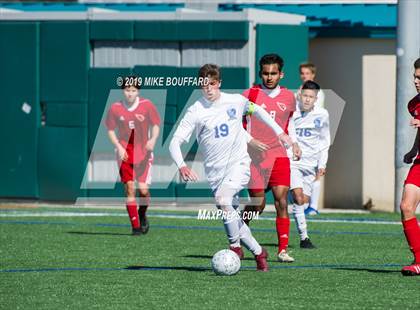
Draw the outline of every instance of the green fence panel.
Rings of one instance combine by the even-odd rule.
[[[51,127],[42,127],[39,131],[39,144],[38,153],[39,195],[41,199],[46,200],[64,201],[69,200],[74,201],[80,196],[85,196],[85,190],[81,190],[80,187],[87,165],[87,128]]]
[[[177,106],[177,113],[178,117],[182,115],[186,106],[190,106],[201,96],[201,92],[199,87],[193,86],[183,86],[178,89],[176,100]],[[184,67],[182,68],[178,68],[177,72],[177,76],[182,78],[183,77],[197,77],[198,75],[199,68],[193,67],[194,68],[188,67]]]
[[[115,41],[122,40],[133,40],[134,36],[134,23],[131,21],[91,21],[89,27],[90,25],[90,40],[111,40]]]
[[[177,119],[177,110],[176,106],[168,105],[166,107],[165,119],[165,123],[172,124],[172,125],[176,123]]]
[[[87,104],[79,103],[73,103],[51,102],[47,102],[42,104],[43,114],[45,117],[44,121],[46,126],[65,127],[87,127],[87,114],[88,108]]]
[[[184,183],[178,183],[175,189],[175,193],[177,198],[195,198],[193,202],[208,202],[208,198],[213,196],[213,194],[210,188],[207,183],[202,183],[202,188],[185,188],[188,186]],[[198,186],[198,183],[194,185]]]
[[[236,41],[248,41],[249,37],[249,23],[244,21],[236,22],[223,21],[212,22],[212,40],[223,41],[223,40]]]
[[[122,198],[125,197],[124,183],[118,182],[112,185],[109,183],[102,183],[104,187],[102,190],[101,188],[89,189],[87,191],[87,195],[90,197],[102,198],[113,197],[118,197]],[[100,187],[101,183],[98,182],[99,183],[95,183],[95,187]],[[109,188],[113,186],[115,187],[111,188]]]
[[[137,40],[165,41],[178,41],[177,34],[177,21],[140,21],[134,23],[134,39]]]
[[[4,117],[0,123],[0,139],[2,143],[2,150],[0,154],[0,197],[38,198],[37,173],[37,158],[38,128],[40,121],[39,92],[39,22],[1,22],[0,30],[0,100]]]
[[[152,201],[153,201],[153,197],[160,198],[158,197],[165,198],[174,198],[176,194],[175,190],[176,186],[176,183],[172,182],[165,188],[160,188],[164,186],[162,185],[161,187],[158,182],[156,183],[152,182],[151,188],[150,191],[152,197]]]
[[[89,41],[88,22],[41,22],[41,51],[40,55],[41,91],[41,101],[64,101],[87,102],[88,96],[87,87],[90,51]]]
[[[239,67],[237,68],[222,68],[221,72],[222,74],[222,87],[221,85],[222,90],[234,90],[241,91],[248,88],[250,84],[249,79],[249,69],[247,68],[243,68]]]
[[[139,21],[134,23],[134,40],[170,41],[212,41],[216,40],[221,41],[247,41],[249,37],[249,23],[242,21],[238,22],[206,21]]]
[[[177,28],[178,32],[177,35],[178,41],[208,41],[212,40],[212,22],[205,21],[201,22],[193,21],[184,21],[182,22],[178,22]]]
[[[271,53],[278,53],[284,60],[285,64],[283,70],[285,72],[285,76],[281,83],[282,85],[287,87],[290,89],[297,89],[301,83],[299,75],[299,64],[308,60],[308,43],[309,39],[308,34],[308,29],[306,26],[284,25],[272,25],[260,24],[257,25],[256,60],[255,68],[257,73],[259,72],[259,66],[258,61],[264,54]],[[261,81],[259,77],[257,77],[257,84]]]

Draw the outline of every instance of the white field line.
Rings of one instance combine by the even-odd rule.
[[[125,217],[128,215],[125,213],[111,212],[74,212],[62,211],[64,212],[50,211],[39,212],[33,211],[13,211],[3,212],[2,213],[0,209],[0,218],[32,217]],[[401,222],[397,221],[390,221],[358,219],[324,219],[308,218],[307,220],[310,222],[323,223],[348,223],[363,224],[386,225],[401,225]],[[156,214],[150,213],[148,217],[155,218],[186,219],[197,219],[197,215],[173,214]],[[258,221],[259,220],[272,221],[276,218],[272,217],[259,217]]]

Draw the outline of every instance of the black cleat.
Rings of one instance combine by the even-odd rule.
[[[139,236],[143,234],[141,233],[143,233],[141,228],[132,228],[132,235],[135,236]]]
[[[149,222],[146,216],[145,217],[140,219],[141,227],[140,226],[141,231],[143,234],[147,234],[149,230]]]
[[[300,248],[307,249],[312,249],[316,248],[312,243],[309,238],[307,238],[305,239],[300,241]]]

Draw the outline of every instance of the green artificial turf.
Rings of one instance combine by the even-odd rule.
[[[133,237],[124,210],[98,210],[37,208],[21,210],[0,210],[0,309],[220,309],[224,308],[245,309],[420,309],[420,277],[404,277],[399,273],[402,266],[411,262],[412,258],[405,241],[401,225],[346,222],[309,222],[310,237],[318,249],[301,250],[293,221],[291,225],[290,251],[296,262],[289,265],[276,262],[277,239],[273,220],[258,220],[251,223],[255,238],[269,250],[270,273],[256,272],[252,255],[248,252],[239,273],[230,277],[216,276],[209,267],[212,254],[227,246],[222,223],[218,221],[200,221],[194,218],[183,219],[165,217],[182,213],[150,211],[151,228],[149,235]],[[334,214],[311,217],[317,220],[382,220],[398,222],[396,214]],[[109,213],[109,216],[56,216],[61,212]],[[197,213],[182,212],[191,216]],[[25,217],[17,216],[24,211]]]

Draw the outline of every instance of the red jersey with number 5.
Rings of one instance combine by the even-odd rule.
[[[149,132],[152,125],[160,125],[160,116],[154,104],[148,99],[138,97],[133,105],[129,106],[122,102],[116,102],[111,105],[106,117],[105,124],[108,130],[118,130],[117,135],[120,143],[126,150],[128,157],[127,163],[137,164],[144,160],[149,158],[145,146],[149,138]]]

